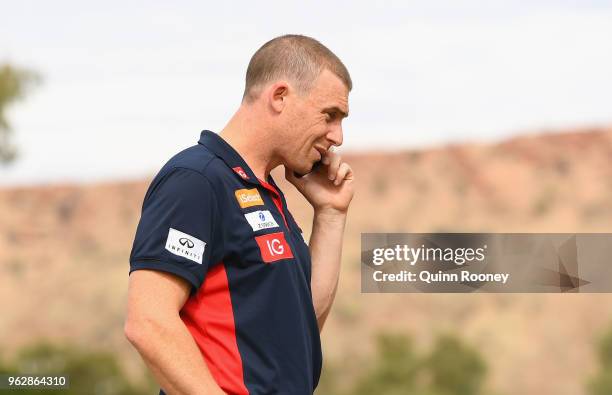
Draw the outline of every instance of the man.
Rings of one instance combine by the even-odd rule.
[[[348,94],[352,87],[350,76],[342,62],[327,48],[311,37],[287,35],[270,40],[254,54],[248,67],[242,104],[219,135],[204,130],[198,144],[177,154],[157,174],[147,192],[130,259],[130,274],[125,335],[139,352],[165,392],[171,394],[312,394],[318,382],[322,362],[319,333],[329,313],[338,282],[343,234],[348,207],[353,195],[353,172],[330,148],[342,144],[342,119],[348,115]],[[307,246],[300,229],[287,209],[285,198],[270,175],[270,170],[284,164],[286,177],[314,208],[312,235]]]

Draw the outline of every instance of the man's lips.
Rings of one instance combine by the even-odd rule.
[[[326,149],[322,147],[315,147],[315,149],[319,152],[320,156],[319,161],[327,154],[327,149]]]

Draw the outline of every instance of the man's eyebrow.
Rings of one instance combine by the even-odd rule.
[[[348,117],[349,114],[338,107],[336,106],[332,106],[323,109],[323,112],[336,112],[340,114],[341,114],[342,118],[344,118]]]

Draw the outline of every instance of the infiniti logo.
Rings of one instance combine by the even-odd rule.
[[[168,237],[166,241],[165,249],[172,254],[182,257],[202,265],[206,243],[198,238],[175,229],[169,227]]]
[[[188,248],[193,248],[194,246],[194,242],[187,238],[185,238],[184,237],[179,239],[179,243],[183,246],[185,246]]]

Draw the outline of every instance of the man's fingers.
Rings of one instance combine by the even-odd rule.
[[[325,158],[328,158],[329,162],[328,169],[328,176],[329,180],[335,180],[341,163],[341,159],[340,155],[337,154],[329,151]]]
[[[339,167],[334,181],[334,185],[338,186],[339,185],[346,179],[348,179],[352,178],[352,170],[350,166],[346,163],[344,161]]]

